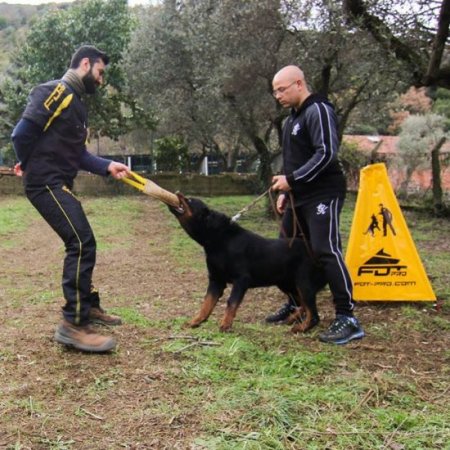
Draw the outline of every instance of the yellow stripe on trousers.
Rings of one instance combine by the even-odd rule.
[[[77,265],[76,278],[76,311],[75,324],[80,324],[80,314],[81,306],[79,286],[80,270],[82,250],[82,242],[73,224],[64,209],[51,190],[49,186],[45,186],[67,220],[78,240],[79,244],[79,252]]]

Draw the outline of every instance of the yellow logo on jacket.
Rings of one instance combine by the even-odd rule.
[[[56,87],[49,96],[44,103],[45,108],[50,111],[52,104],[58,101],[65,90],[65,86],[62,83],[58,83]]]

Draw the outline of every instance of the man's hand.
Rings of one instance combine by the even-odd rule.
[[[283,193],[278,196],[276,204],[276,208],[277,212],[281,215],[284,213],[287,203],[287,195]]]
[[[291,190],[291,188],[288,183],[285,175],[277,175],[272,178],[272,185],[271,189],[274,191],[278,191],[279,190],[284,191],[286,192]]]
[[[108,168],[108,172],[116,179],[121,179],[125,177],[130,173],[130,169],[124,164],[114,161],[113,161],[109,164]]]
[[[21,164],[20,163],[16,163],[13,169],[15,175],[21,177],[23,176],[23,172],[21,168]]]

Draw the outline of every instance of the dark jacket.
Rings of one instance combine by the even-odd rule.
[[[311,94],[304,102],[298,110],[292,110],[284,125],[283,134],[283,170],[292,189],[297,204],[313,199],[326,197],[332,195],[345,195],[346,187],[345,179],[338,158],[339,143],[337,133],[337,119],[333,107],[326,98],[316,94]]]
[[[107,168],[110,161],[90,154],[86,149],[87,131],[87,112],[80,96],[66,83],[60,80],[53,80],[36,87],[31,91],[27,105],[21,119],[14,129],[12,136],[14,147],[24,173],[24,182],[27,190],[39,189],[44,186],[55,187],[64,185],[72,189],[74,179],[79,169],[83,169],[102,175],[107,175]]]

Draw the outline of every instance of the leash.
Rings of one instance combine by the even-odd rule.
[[[318,260],[315,256],[310,244],[304,232],[300,222],[296,213],[295,206],[294,198],[292,192],[293,191],[289,191],[289,198],[292,211],[293,215],[293,235],[291,239],[290,246],[298,233],[299,236],[303,241],[309,255],[314,262],[314,263],[319,264]]]
[[[297,237],[297,232],[299,238],[303,240],[308,253],[312,260],[317,264],[317,259],[314,254],[305,233],[297,216],[295,208],[294,196],[290,190],[288,194],[293,216],[293,231],[292,236],[288,236],[282,225],[281,217],[277,210],[275,202],[272,193],[271,187],[270,187],[231,218],[231,222],[234,223],[245,213],[266,195],[268,195],[276,218],[280,229],[280,234],[284,235],[284,237],[290,239],[289,244],[290,248]]]
[[[237,222],[243,214],[247,212],[251,208],[266,195],[270,193],[271,189],[270,186],[268,189],[261,194],[249,204],[243,208],[236,214],[231,218],[231,223]]]

